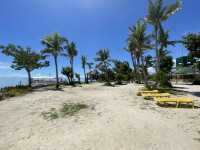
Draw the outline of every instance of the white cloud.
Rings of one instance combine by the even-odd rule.
[[[9,63],[5,62],[0,62],[0,69],[10,69],[11,68]]]

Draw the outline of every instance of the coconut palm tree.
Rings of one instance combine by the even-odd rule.
[[[133,67],[134,77],[135,82],[137,79],[136,75],[137,73],[136,60],[134,54],[134,49],[135,49],[132,43],[131,38],[132,35],[130,33],[128,40],[127,39],[128,43],[127,49],[126,47],[125,50],[129,53],[130,53],[131,58]]]
[[[86,56],[82,56],[81,59],[82,67],[84,72],[85,82],[85,83],[89,83],[88,82],[86,74],[86,70],[87,58]]]
[[[96,55],[97,55],[96,59],[94,60],[100,63],[96,66],[104,73],[105,77],[107,83],[105,84],[110,85],[111,85],[109,75],[109,66],[111,65],[110,63],[111,59],[110,58],[110,54],[108,49],[100,49],[102,50],[98,51]]]
[[[160,66],[160,59],[159,42],[159,33],[162,29],[162,22],[166,21],[169,17],[181,9],[181,2],[180,0],[176,0],[176,3],[170,5],[164,6],[163,1],[164,0],[149,0],[148,14],[145,19],[146,19],[146,21],[154,27],[154,34],[155,42],[156,58],[156,70],[158,73]]]
[[[54,35],[47,36],[43,38],[42,43],[45,47],[44,51],[43,49],[42,52],[43,54],[47,56],[52,55],[54,59],[56,74],[56,88],[59,88],[59,84],[58,69],[58,57],[61,53],[62,52],[64,47],[63,47],[66,40],[65,38],[61,36],[57,33],[52,34]]]
[[[87,67],[88,65],[89,72],[87,78],[89,83],[90,74],[92,73],[92,68],[94,64],[95,63],[89,62],[87,62]],[[90,81],[91,81],[91,80],[90,79]]]
[[[137,54],[135,55],[139,55],[136,57],[138,57],[138,61],[142,60],[141,61],[142,71],[144,79],[144,82],[147,87],[148,85],[147,76],[146,72],[144,56],[144,52],[149,49],[151,49],[151,47],[150,40],[151,36],[146,34],[146,24],[143,20],[139,20],[133,28],[132,38],[132,42],[135,46],[135,51]]]
[[[76,49],[76,44],[73,42],[67,42],[67,45],[65,47],[67,54],[65,55],[69,58],[70,64],[72,71],[72,84],[74,84],[74,56],[75,58],[78,54],[77,47]]]

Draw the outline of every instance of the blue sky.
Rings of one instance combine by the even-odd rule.
[[[1,4],[0,15],[1,20],[0,23],[0,44],[5,44],[12,43],[24,46],[30,46],[35,50],[39,51],[43,48],[40,41],[45,36],[57,32],[71,40],[76,42],[79,54],[75,61],[75,71],[82,73],[80,62],[81,55],[87,55],[90,61],[92,61],[97,51],[102,48],[107,48],[110,50],[112,58],[130,61],[130,56],[122,50],[126,45],[126,41],[128,33],[128,27],[134,25],[139,18],[143,18],[147,14],[148,0],[0,0]],[[199,20],[200,16],[200,1],[196,0],[183,0],[183,9],[164,23],[165,28],[170,30],[170,36],[172,40],[181,38],[185,33],[192,32],[199,32],[200,22]],[[0,53],[0,76],[26,76],[25,71],[15,71],[9,68],[12,59],[4,56]],[[50,67],[39,70],[33,72],[33,76],[43,76],[54,75],[54,65],[51,59],[51,63]],[[188,53],[180,44],[175,47],[170,47],[169,49],[174,58]],[[68,64],[68,60],[64,57],[60,57],[59,64],[60,69]],[[170,3],[176,0],[165,0],[165,3]]]

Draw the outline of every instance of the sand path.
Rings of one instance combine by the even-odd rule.
[[[115,87],[106,87],[99,84],[93,84],[81,87],[71,88],[70,87],[66,88],[62,91],[54,91],[50,90],[46,91],[38,91],[21,97],[13,98],[7,101],[0,102],[0,150],[190,150],[199,150],[200,146],[200,109],[193,110],[191,109],[184,109],[162,108],[156,105],[151,101],[146,101],[141,98],[136,96],[136,92],[139,87],[132,84]],[[51,121],[44,120],[41,114],[43,111],[47,111],[51,108],[55,108],[59,109],[64,102],[79,102],[87,104],[90,106],[88,110],[83,110],[74,116],[65,118],[61,118]]]

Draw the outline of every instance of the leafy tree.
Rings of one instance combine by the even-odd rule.
[[[65,38],[60,36],[58,33],[55,33],[52,35],[44,37],[44,40],[43,38],[42,43],[45,47],[45,49],[41,52],[46,56],[52,55],[54,59],[55,66],[56,72],[56,88],[59,88],[59,84],[58,69],[58,56],[60,55],[64,48],[64,43],[65,45],[66,40]]]
[[[123,62],[122,62],[118,60],[114,60],[113,63],[114,63],[114,67],[113,69],[115,73],[115,79],[117,82],[117,84],[122,84],[122,81],[129,81],[131,76],[132,69],[130,68],[129,63],[125,61]]]
[[[128,43],[128,47],[124,49],[126,50],[126,51],[130,53],[131,58],[132,62],[134,75],[133,78],[135,81],[136,83],[137,77],[137,68],[136,64],[137,66],[136,62],[136,58],[134,54],[135,48],[132,41],[132,28],[129,28],[130,33],[129,36],[128,41],[127,39]]]
[[[67,42],[67,46],[65,48],[67,52],[66,56],[70,59],[70,64],[72,71],[72,84],[74,84],[74,66],[73,68],[74,64],[74,56],[75,58],[78,54],[77,47],[76,49],[76,44],[73,42]]]
[[[76,73],[75,72],[75,76],[79,84],[81,83],[81,79],[80,74]]]
[[[87,62],[87,67],[88,65],[89,72],[87,76],[88,83],[90,79],[91,81],[90,73],[91,75],[93,65],[95,64],[91,62]]]
[[[146,70],[145,66],[145,62],[144,53],[146,50],[151,49],[150,39],[150,35],[147,35],[146,32],[146,23],[143,21],[141,20],[140,19],[132,29],[132,37],[131,42],[132,40],[133,45],[135,45],[135,52],[136,58],[139,60],[137,60],[140,66],[140,61],[141,59],[142,73],[143,71],[144,82],[146,86],[148,86],[147,75],[145,70]]]
[[[162,22],[166,21],[169,17],[181,9],[181,2],[180,0],[176,0],[176,3],[169,5],[164,6],[163,1],[164,0],[149,0],[148,15],[146,17],[146,21],[154,27],[154,34],[155,42],[156,58],[156,71],[158,72],[160,68],[160,60],[159,39],[159,33],[161,33],[163,28],[162,26]]]
[[[66,68],[62,68],[62,72],[61,73],[67,77],[69,85],[70,84],[72,84],[73,80],[72,82],[73,74],[72,76],[72,71],[71,67],[64,67]]]
[[[184,45],[190,52],[194,57],[200,58],[200,33],[191,33],[187,34],[187,35],[183,37],[183,43]]]
[[[109,72],[109,68],[111,64],[110,62],[111,62],[109,50],[107,49],[100,49],[102,50],[98,51],[96,55],[97,55],[95,61],[98,62],[97,68],[100,68],[98,69],[102,71],[105,76],[106,83],[107,85],[111,85],[110,81]]]
[[[87,57],[86,56],[82,56],[81,59],[82,66],[84,73],[85,83],[88,83],[88,81],[86,73],[86,69],[87,61]]]
[[[32,71],[36,69],[48,66],[49,63],[47,61],[43,61],[45,60],[45,57],[40,54],[33,51],[32,51],[30,47],[26,47],[26,48],[20,46],[12,45],[14,44],[10,44],[6,46],[1,46],[2,51],[5,55],[13,57],[14,61],[13,59],[12,65],[11,67],[16,70],[21,70],[23,69],[27,72],[28,76],[28,80],[29,86],[30,88],[32,84],[31,73]]]

